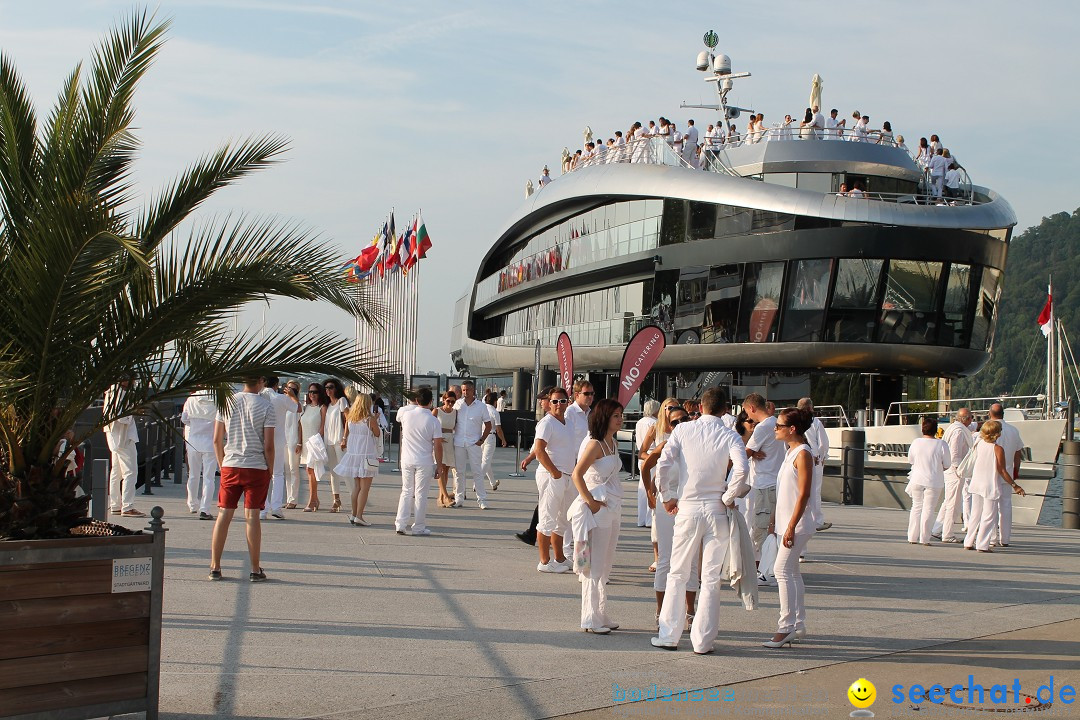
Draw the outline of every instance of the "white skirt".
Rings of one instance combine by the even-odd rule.
[[[336,475],[347,478],[368,478],[378,475],[379,463],[376,456],[357,453],[346,453],[333,471]]]

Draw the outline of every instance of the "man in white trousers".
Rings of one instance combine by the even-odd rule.
[[[1004,409],[1000,403],[994,403],[989,409],[989,419],[999,421],[1003,429],[996,443],[1004,449],[1006,468],[1012,477],[1013,483],[1018,483],[1024,444],[1019,432],[1015,427],[1004,421]],[[1012,504],[1013,488],[1002,481],[1001,496],[998,504],[999,508],[999,520],[996,538],[992,538],[992,543],[1001,547],[1008,547],[1011,542],[1011,536],[1013,509]]]
[[[138,433],[134,419],[130,414],[107,424],[104,428],[108,446],[111,452],[110,483],[110,506],[112,514],[130,517],[146,517],[146,514],[136,509],[134,505],[134,500],[138,471],[138,455],[137,451]],[[129,383],[126,378],[105,392],[103,413],[115,414],[123,405]]]
[[[493,491],[498,490],[501,481],[495,477],[493,464],[496,442],[500,442],[503,448],[507,447],[506,439],[501,426],[501,414],[497,407],[498,397],[494,391],[489,391],[484,398],[493,427],[482,447],[482,456],[481,460],[484,472],[484,478],[487,485]]]
[[[820,419],[816,416],[812,400],[808,396],[799,400],[797,404],[798,408],[808,413],[813,417],[813,421],[805,436],[811,448],[811,452],[814,459],[814,487],[818,487],[818,496],[814,499],[817,506],[821,505],[820,492],[825,464],[830,450],[830,443],[824,426]],[[822,513],[822,524],[815,529],[820,531],[830,528],[832,524],[824,521]]]
[[[432,479],[438,479],[442,464],[442,424],[431,413],[432,392],[427,386],[414,391],[412,403],[398,411],[396,419],[400,429],[400,459],[402,486],[395,522],[395,531],[403,536],[409,528],[411,516],[411,535],[424,536],[431,534],[426,525],[426,509],[428,492]]]
[[[750,461],[750,481],[752,489],[746,500],[746,521],[754,546],[756,557],[760,558],[762,546],[769,533],[768,528],[775,509],[777,477],[786,455],[786,446],[775,438],[776,419],[766,399],[758,393],[750,393],[744,399],[742,407],[749,417],[757,423],[747,444],[745,452]],[[759,573],[759,584],[769,584],[767,578]]]
[[[463,395],[454,406],[458,412],[454,435],[456,474],[454,504],[459,507],[463,505],[466,491],[466,465],[471,469],[474,489],[476,493],[478,506],[482,510],[487,509],[482,458],[483,454],[483,445],[492,429],[488,406],[477,398],[474,381],[464,380],[461,386]]]
[[[287,423],[287,413],[299,411],[299,404],[295,399],[279,390],[279,380],[277,376],[263,376],[261,394],[269,400],[273,408],[275,421],[274,438],[275,451],[271,477],[271,486],[266,507],[260,515],[260,519],[266,519],[267,515],[280,520],[284,519],[282,508],[284,501],[285,482],[284,469],[288,449],[286,445]]]
[[[662,510],[676,515],[670,569],[660,615],[658,636],[651,639],[653,647],[676,650],[686,623],[686,587],[693,557],[701,552],[701,583],[697,611],[691,631],[691,640],[695,654],[708,654],[712,652],[718,628],[721,593],[721,572],[727,553],[729,533],[728,516],[736,498],[749,492],[747,458],[740,437],[724,426],[719,416],[727,402],[726,394],[722,388],[709,388],[702,397],[703,416],[696,421],[680,423],[668,438],[657,466],[658,486],[665,499]],[[685,471],[677,489],[681,463]],[[726,471],[734,468],[729,479]]]
[[[962,541],[953,535],[953,529],[957,522],[958,513],[962,510],[962,497],[965,481],[958,473],[958,467],[973,447],[974,439],[970,430],[971,414],[969,408],[963,407],[956,412],[953,422],[945,429],[942,438],[950,448],[950,467],[945,472],[944,496],[931,535],[947,543],[958,543]]]
[[[185,438],[187,461],[187,505],[191,513],[199,513],[199,520],[214,520],[211,509],[217,504],[217,484],[216,475],[218,467],[213,444],[214,425],[217,414],[217,408],[212,394],[207,390],[193,392],[185,402],[181,414],[181,421],[185,428]]]

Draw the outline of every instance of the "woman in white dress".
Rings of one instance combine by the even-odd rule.
[[[317,383],[311,383],[307,392],[303,412],[300,417],[301,432],[300,443],[302,449],[300,461],[306,468],[309,490],[309,501],[303,512],[316,512],[319,508],[317,483],[325,468],[324,461],[313,457],[308,442],[314,436],[322,437],[329,400],[322,386]]]
[[[443,394],[443,403],[431,412],[441,422],[443,435],[442,471],[438,477],[439,489],[439,498],[438,503],[440,507],[455,507],[453,494],[448,492],[448,480],[451,470],[456,474],[456,460],[454,450],[454,431],[456,427],[457,412],[454,408],[457,398],[456,393],[449,391]]]
[[[964,543],[965,549],[989,553],[991,540],[997,528],[999,515],[998,508],[1003,492],[999,478],[1017,494],[1024,496],[1025,492],[1012,478],[1006,466],[1004,449],[996,443],[1001,434],[1001,423],[996,420],[989,420],[983,424],[973,450],[976,454],[974,467],[968,488],[971,504],[968,520],[968,528]]]
[[[606,584],[611,571],[620,529],[622,486],[620,479],[622,464],[615,437],[622,426],[624,408],[614,399],[602,399],[592,409],[589,416],[589,436],[583,443],[571,478],[578,494],[569,512],[575,519],[574,541],[584,544],[575,548],[575,568],[581,576],[581,630],[605,635],[620,626],[608,616]],[[592,525],[592,529],[582,530],[586,525]]]
[[[924,417],[920,420],[922,436],[911,443],[907,459],[911,467],[908,484],[905,490],[911,498],[911,504],[907,537],[909,543],[929,546],[933,524],[936,516],[937,502],[944,488],[944,472],[951,464],[951,453],[948,445],[937,437],[938,424],[936,418]]]
[[[811,449],[805,436],[813,421],[812,413],[796,408],[787,408],[781,412],[775,426],[775,437],[787,445],[787,453],[777,478],[777,501],[768,532],[780,534],[774,570],[780,597],[780,616],[777,633],[762,645],[768,648],[780,648],[805,635],[805,588],[801,574],[799,560],[820,522],[820,509],[812,499],[820,496],[820,476],[813,472],[814,461]]]
[[[347,486],[348,479],[340,476],[332,470],[340,463],[342,453],[340,445],[344,438],[345,428],[345,416],[350,404],[344,395],[344,387],[340,380],[329,378],[323,381],[323,387],[329,399],[329,406],[325,417],[323,437],[327,453],[327,468],[331,470],[330,475],[330,485],[334,500],[330,512],[335,513],[339,511],[342,505],[341,498],[341,493]]]
[[[890,121],[885,121],[880,132],[877,140],[878,144],[882,144],[891,146],[895,144]]]
[[[284,387],[285,394],[301,405],[297,411],[287,411],[286,416],[286,426],[285,430],[286,446],[279,451],[285,453],[284,472],[284,478],[287,495],[285,509],[296,509],[299,495],[300,459],[302,448],[301,441],[300,416],[303,410],[303,403],[300,397],[300,385],[294,380],[289,380]]]
[[[642,481],[646,486],[651,505],[654,510],[652,530],[654,551],[656,558],[654,569],[654,589],[657,605],[655,619],[657,623],[664,599],[670,567],[676,517],[662,510],[664,495],[657,490],[652,471],[660,457],[670,433],[679,423],[689,421],[689,415],[676,398],[670,398],[663,403],[656,426],[655,443],[642,465]],[[700,572],[700,555],[695,555],[692,560],[691,574],[688,580],[686,593],[687,625],[691,623],[695,611]],[[678,483],[670,483],[676,491]],[[661,512],[654,512],[659,505]]]
[[[351,511],[349,521],[351,525],[369,526],[370,522],[364,519],[363,515],[373,479],[379,468],[377,441],[381,434],[377,416],[372,411],[372,401],[370,395],[359,393],[348,413],[344,436],[340,443],[340,448],[346,452],[334,468],[334,472],[341,477],[353,479]]]

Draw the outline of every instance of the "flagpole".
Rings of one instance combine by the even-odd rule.
[[[1047,336],[1047,359],[1046,418],[1050,420],[1051,414],[1051,409],[1054,402],[1054,372],[1054,315],[1052,281],[1052,274],[1048,280],[1048,292],[1050,308],[1050,320],[1049,318],[1051,332]]]

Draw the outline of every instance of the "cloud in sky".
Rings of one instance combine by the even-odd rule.
[[[802,112],[813,72],[824,76],[824,103],[848,115],[854,108],[891,123],[912,145],[935,131],[981,184],[995,188],[1014,205],[1022,229],[1046,215],[1080,206],[1072,138],[1080,103],[1073,91],[1080,6],[1057,0],[1041,0],[1023,7],[1007,2],[832,4],[777,1],[766,5],[733,4],[711,19],[708,5],[658,6],[654,3],[445,3],[427,0],[395,5],[325,0],[318,4],[274,2],[167,2],[157,12],[174,20],[170,39],[136,99],[144,156],[135,179],[148,194],[203,153],[228,140],[269,131],[292,139],[286,162],[219,194],[205,210],[275,214],[305,222],[352,254],[369,239],[392,206],[402,219],[421,206],[435,245],[422,273],[419,368],[446,371],[453,302],[471,287],[478,263],[545,163],[556,165],[562,146],[577,147],[585,124],[602,136],[663,114],[683,125],[688,117],[707,123],[707,111],[679,110],[680,102],[712,102],[711,90],[692,66],[704,32],[714,26],[736,68],[755,75],[737,85],[734,101],[775,118]],[[44,114],[69,70],[130,7],[129,2],[0,2],[0,48],[14,57]],[[276,302],[268,315],[273,324],[316,324],[351,337],[352,319],[334,311]],[[260,323],[262,310],[252,310],[244,321]]]

